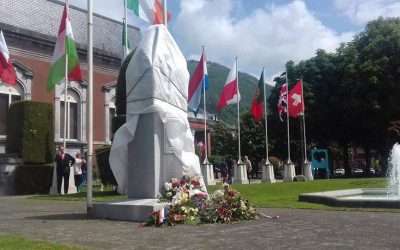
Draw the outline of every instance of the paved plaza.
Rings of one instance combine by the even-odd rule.
[[[0,234],[6,234],[41,240],[89,249],[400,249],[400,213],[308,210],[302,209],[257,209],[261,212],[270,215],[279,215],[280,219],[269,219],[261,218],[255,221],[250,221],[233,224],[223,224],[194,226],[182,225],[164,228],[146,227],[140,227],[140,223],[86,219],[86,202],[47,201],[27,199],[23,196],[0,197]]]

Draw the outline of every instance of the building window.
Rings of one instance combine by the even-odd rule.
[[[113,117],[116,116],[115,98],[116,97],[113,97],[109,103],[109,122],[108,120],[109,126],[109,136],[108,141],[111,141],[113,137],[112,124]]]
[[[6,122],[9,108],[10,104],[16,101],[22,100],[23,92],[22,88],[18,85],[18,82],[16,86],[12,86],[1,84],[0,85],[0,135],[5,137],[6,133]]]
[[[63,139],[64,137],[64,124],[67,124],[66,125],[66,139],[78,140],[78,121],[79,121],[78,117],[79,109],[78,111],[79,103],[79,98],[78,94],[74,91],[69,89],[68,91],[68,95],[66,105],[65,104],[65,94],[63,93],[60,98],[60,138]],[[67,118],[66,123],[65,123],[64,119],[65,113],[65,109],[66,107],[67,114]]]

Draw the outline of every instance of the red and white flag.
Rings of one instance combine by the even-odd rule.
[[[303,81],[299,80],[292,90],[289,92],[288,99],[289,116],[293,117],[297,117],[300,113],[300,115],[304,113],[304,102],[302,90],[302,82]]]
[[[287,112],[287,84],[283,84],[279,95],[279,99],[277,107],[278,107],[279,117],[281,121],[283,121],[282,116],[282,114]]]
[[[236,70],[237,72],[236,59],[234,63],[234,64],[229,73],[228,76],[227,80],[223,89],[218,103],[217,108],[218,114],[224,106],[237,103],[241,99],[240,94],[238,90],[237,77]]]
[[[9,52],[3,34],[3,33],[0,29],[0,78],[1,82],[11,85],[16,85],[16,73],[14,68],[9,57]]]

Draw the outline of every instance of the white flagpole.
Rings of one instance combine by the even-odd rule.
[[[288,153],[288,164],[292,163],[291,162],[290,145],[290,141],[289,124],[289,103],[288,94],[289,90],[288,79],[287,68],[286,71],[286,89],[287,87],[286,94],[286,101],[287,125],[287,135]]]
[[[65,53],[65,81],[64,100],[64,119],[63,138],[63,145],[64,149],[66,149],[66,145],[67,127],[67,112],[68,106],[67,102],[68,92],[68,56],[67,45],[66,43],[64,47]],[[69,16],[69,7],[68,0],[65,2],[66,6],[66,10],[67,14],[66,17],[68,20]],[[65,22],[67,21],[65,20],[64,20]]]
[[[236,75],[237,99],[237,117],[238,135],[238,154],[239,158],[237,164],[242,164],[241,155],[241,146],[240,129],[240,115],[239,98],[239,87],[238,70],[238,57],[235,58],[236,62]]]
[[[302,101],[303,117],[303,130],[304,146],[304,155],[305,163],[307,163],[307,148],[306,137],[305,120],[305,110],[304,97],[303,84],[302,79],[300,79],[301,83],[301,87]]]
[[[88,13],[87,20],[88,21],[87,28],[87,60],[88,68],[87,107],[87,176],[87,184],[88,188],[87,193],[87,212],[88,216],[92,216],[93,210],[93,206],[92,202],[93,196],[92,164],[93,148],[93,17],[92,0],[87,0],[88,9]]]
[[[167,20],[167,1],[165,0],[163,0],[163,20],[164,24],[168,29]]]
[[[125,45],[124,52],[124,58],[122,59],[121,66],[128,53],[129,50],[128,45],[128,35],[127,18],[127,0],[124,0],[124,27],[122,28],[126,29],[124,31],[124,41]]]
[[[263,89],[264,113],[265,127],[266,145],[266,160],[265,164],[269,164],[269,155],[268,138],[268,134],[267,117],[267,110],[266,97],[266,93],[264,77],[264,66],[262,71],[263,81]]]
[[[209,164],[208,159],[208,152],[207,131],[207,120],[206,101],[206,85],[205,87],[206,81],[204,73],[204,67],[206,67],[206,62],[205,55],[205,51],[204,46],[202,46],[202,50],[203,56],[202,54],[203,62],[203,101],[204,119],[204,132],[205,150],[205,158],[203,164]]]

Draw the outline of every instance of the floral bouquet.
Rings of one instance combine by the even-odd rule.
[[[171,202],[170,207],[156,211],[151,214],[147,225],[164,226],[164,225],[187,224],[214,223],[227,223],[232,221],[247,220],[251,220],[257,217],[256,209],[250,205],[248,201],[243,199],[238,191],[232,188],[225,182],[220,189],[216,190],[213,194],[209,195],[202,189],[199,181],[200,177],[198,176],[191,178],[187,176],[183,176],[180,180],[175,178],[165,184],[160,199],[161,202]]]

